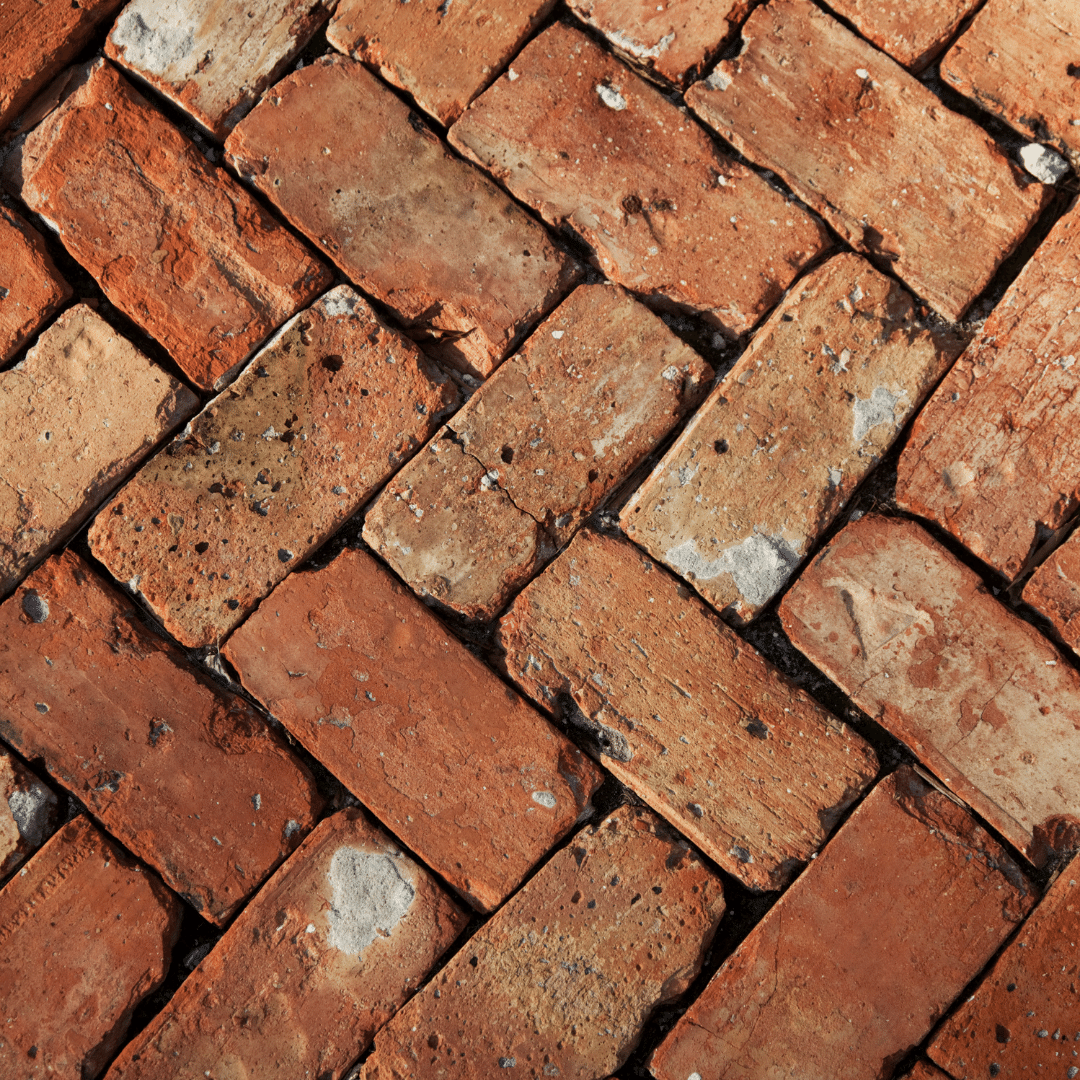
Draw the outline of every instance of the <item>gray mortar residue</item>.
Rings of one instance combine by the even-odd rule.
[[[26,790],[17,790],[8,797],[8,805],[21,837],[33,848],[39,847],[43,842],[51,808],[55,800],[51,792],[42,784],[36,782]]]
[[[328,875],[332,891],[332,905],[328,915],[330,926],[329,945],[343,952],[361,958],[363,952],[376,938],[390,933],[408,912],[415,897],[415,888],[402,875],[397,859],[384,852],[369,852],[356,848],[343,846],[334,853]]]
[[[895,408],[904,393],[892,394],[885,386],[877,386],[869,399],[861,399],[856,396],[852,409],[853,417],[853,440],[857,443],[861,442],[872,428],[880,424],[895,422]]]
[[[799,564],[800,556],[782,536],[757,531],[738,544],[723,550],[716,559],[709,559],[699,553],[692,538],[664,553],[664,560],[681,575],[703,581],[711,580],[723,574],[730,575],[741,595],[750,603],[761,607],[782,587]]]
[[[143,11],[133,10],[135,5],[129,5],[119,17],[111,36],[114,45],[124,50],[126,62],[143,71],[163,77],[171,65],[179,64],[189,56],[194,46],[194,38],[190,28],[181,28],[170,25],[169,12],[155,12],[153,5],[143,4]],[[147,22],[144,15],[150,18],[152,25]]]
[[[21,605],[23,611],[31,621],[38,624],[43,623],[48,619],[50,610],[47,600],[34,589],[29,589],[24,594]]]

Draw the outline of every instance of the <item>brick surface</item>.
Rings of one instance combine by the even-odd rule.
[[[455,0],[450,4],[437,0],[415,0],[410,5],[387,4],[379,0],[341,0],[326,35],[332,46],[375,68],[390,83],[408,92],[421,107],[446,126],[455,121],[471,100],[496,77],[555,6],[555,0]]]
[[[56,795],[16,758],[0,749],[0,882],[4,881],[24,860],[41,846],[55,828],[58,811],[58,801]]]
[[[69,97],[20,143],[5,165],[9,184],[56,229],[68,250],[94,275],[110,300],[157,340],[196,384],[206,389],[224,383],[268,333],[329,285],[330,272],[223,171],[213,167],[200,152],[103,59],[88,65],[68,87]]]
[[[42,758],[51,775],[78,797],[121,842],[159,871],[165,880],[211,922],[223,923],[310,829],[321,805],[311,777],[245,701],[222,691],[141,624],[122,597],[99,581],[73,553],[48,559],[0,609],[0,734],[28,759]]]
[[[54,1077],[94,1079],[123,1042],[134,1009],[165,977],[180,921],[180,905],[154,876],[128,858],[83,816],[67,823],[0,893],[0,1008],[6,1021],[0,1031],[0,1074],[20,1080]]]
[[[154,446],[182,423],[199,406],[195,395],[156,365],[88,307],[80,304],[63,313],[41,336],[20,364],[0,375],[0,424],[6,436],[0,475],[0,593],[8,592],[40,559],[66,542],[109,494],[129,476]]]
[[[514,195],[537,210],[549,223],[576,231],[593,250],[595,261],[607,277],[664,307],[694,310],[724,332],[737,335],[751,328],[780,297],[801,267],[829,245],[822,225],[744,167],[719,152],[712,140],[656,89],[598,47],[591,39],[568,25],[556,24],[530,43],[514,61],[512,69],[477,100],[448,134],[453,146],[494,173]]]
[[[928,1054],[957,1080],[995,1076],[1009,1078],[1038,1074],[1066,1078],[1080,1074],[1080,886],[1080,859],[1076,859],[1061,872],[1019,933],[989,971],[979,987],[944,1024],[929,1047]]]
[[[105,54],[185,110],[218,139],[223,141],[239,120],[255,105],[261,93],[283,74],[289,64],[329,16],[333,4],[327,0],[277,0],[224,10],[217,0],[129,0],[113,27],[105,45]]]
[[[1033,575],[1023,590],[1023,599],[1033,606],[1049,619],[1063,642],[1077,652],[1080,645],[1080,574],[1080,536],[1074,534],[1063,546],[1054,551]]]
[[[623,1063],[639,1037],[642,1025],[657,1006],[680,995],[696,974],[725,906],[720,881],[648,811],[625,807],[581,833],[540,871],[493,919],[482,927],[423,990],[376,1036],[374,1052],[361,1069],[361,1080],[395,1080],[433,1078],[488,1078],[494,1075],[551,1077],[599,1080]]]
[[[390,306],[413,335],[430,341],[429,353],[474,376],[487,377],[537,320],[560,300],[580,274],[574,261],[554,247],[542,228],[476,169],[454,157],[413,111],[359,64],[339,57],[323,59],[285,78],[233,132],[225,147],[234,167],[270,198],[296,227],[324,249],[359,287]]]
[[[1040,862],[1062,823],[1080,818],[1080,674],[1032,627],[995,600],[981,580],[913,522],[867,516],[843,530],[786,595],[779,611],[793,643],[885,728],[904,741],[937,776],[1030,858]]]
[[[653,1056],[650,1067],[658,1080],[684,1080],[695,1073],[703,1080],[756,1080],[784,1075],[859,1080],[872,1075],[887,1078],[1023,918],[1033,901],[1028,883],[1004,850],[966,813],[905,768],[883,780],[853,814],[815,863],[781,898],[724,965]]]
[[[925,1062],[919,1061],[912,1070],[905,1075],[906,1080],[948,1080],[948,1076],[932,1064]]]
[[[473,905],[486,912],[502,902],[546,851],[573,826],[602,780],[602,772],[467,651],[408,590],[365,553],[347,550],[323,571],[295,575],[279,587],[228,643],[224,653],[238,671],[245,687],[390,828]]]
[[[170,445],[153,458],[99,515],[90,530],[90,547],[118,579],[136,589],[169,631],[185,645],[198,646],[219,642],[252,611],[258,602],[365,502],[422,445],[458,398],[453,384],[410,341],[384,324],[356,292],[341,285],[290,321],[252,361],[239,378],[204,409]]]
[[[1032,225],[1052,192],[1022,175],[985,132],[969,120],[948,110],[938,98],[906,71],[807,0],[774,0],[753,13],[743,28],[744,49],[736,59],[722,62],[706,81],[693,85],[686,98],[693,109],[752,161],[776,172],[856,249],[884,259],[905,282],[946,317],[959,318]]]
[[[724,868],[755,890],[783,887],[825,839],[840,816],[875,778],[878,760],[863,741],[784,678],[631,544],[583,531],[558,560],[522,593],[501,621],[499,635],[509,673],[533,699],[584,730],[612,772]]]
[[[921,324],[909,294],[856,255],[839,255],[803,279],[785,299],[644,484],[623,509],[620,520],[627,534],[686,580],[729,621],[740,624],[751,619],[778,592],[967,342],[964,336]]]
[[[109,1080],[176,1080],[217,1075],[337,1080],[419,983],[468,921],[432,878],[353,808],[324,821],[257,895],[154,1021],[128,1045],[108,1074]]]

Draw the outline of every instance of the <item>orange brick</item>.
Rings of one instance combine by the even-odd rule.
[[[56,795],[16,758],[0,749],[0,884],[23,863],[23,861],[42,845],[55,828],[59,808]]]
[[[905,1080],[949,1080],[947,1075],[930,1063],[919,1061],[912,1070],[905,1075]]]
[[[1023,591],[1023,599],[1037,609],[1050,620],[1062,641],[1076,652],[1080,643],[1080,572],[1080,535],[1075,533],[1064,545],[1054,551],[1032,576]]]

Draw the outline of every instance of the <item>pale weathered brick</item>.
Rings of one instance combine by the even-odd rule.
[[[1075,651],[1080,651],[1080,588],[1080,534],[1075,533],[1064,545],[1054,551],[1032,576],[1023,591],[1023,599],[1048,618],[1063,642]]]
[[[0,884],[44,843],[55,827],[59,807],[56,795],[16,758],[0,748]]]

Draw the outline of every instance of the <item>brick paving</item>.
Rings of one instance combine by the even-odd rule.
[[[270,0],[257,6],[182,0],[5,0],[0,11],[0,1077],[128,1080],[548,1078],[643,1080],[1080,1077],[1080,456],[1076,431],[1080,65],[1076,6],[1063,0],[529,0]]]

